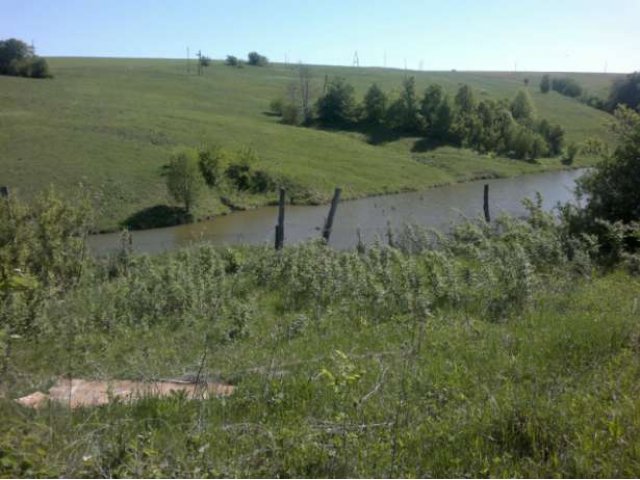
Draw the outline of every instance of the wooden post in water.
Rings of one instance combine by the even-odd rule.
[[[4,186],[0,186],[0,197],[4,197],[2,198],[8,197],[9,193],[9,191],[8,187]]]
[[[278,222],[275,228],[275,249],[278,250],[282,249],[284,245],[284,229],[285,207],[285,189],[280,187],[278,219]]]
[[[322,235],[326,243],[328,243],[330,236],[334,218],[339,200],[341,192],[341,188],[336,187],[330,209],[328,218],[327,219],[323,230]]]
[[[490,221],[489,198],[489,185],[485,183],[484,188],[484,214],[486,222],[489,223]]]

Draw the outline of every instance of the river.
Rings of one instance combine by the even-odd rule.
[[[377,237],[384,238],[389,226],[394,229],[408,223],[445,230],[454,222],[463,216],[472,217],[482,214],[484,184],[490,184],[490,207],[492,218],[503,211],[516,216],[526,213],[520,201],[525,197],[533,197],[537,191],[542,193],[544,209],[551,209],[558,203],[572,200],[576,180],[585,170],[547,172],[503,179],[483,180],[432,188],[424,191],[372,197],[339,203],[329,243],[336,248],[343,249],[355,246],[357,241],[356,230],[360,229],[363,243],[372,243]],[[273,244],[278,207],[270,206],[217,217],[209,221],[172,227],[132,231],[133,250],[137,252],[155,253],[170,250],[204,241],[219,245],[252,244]],[[285,244],[291,244],[319,236],[329,209],[328,205],[318,206],[305,206],[287,205],[285,220]],[[120,244],[120,233],[92,235],[89,240],[90,249],[96,254],[104,254],[118,249]]]

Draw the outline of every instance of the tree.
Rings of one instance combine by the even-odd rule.
[[[0,74],[37,78],[50,78],[51,76],[46,59],[36,56],[34,50],[25,43],[12,37],[11,39],[0,41]]]
[[[225,64],[229,66],[233,66],[236,67],[240,66],[240,60],[235,56],[231,55],[227,55],[226,59],[225,60]]]
[[[418,101],[415,90],[415,77],[408,77],[403,80],[400,96],[391,106],[388,111],[387,117],[391,127],[409,134],[418,134],[424,130],[424,121],[420,115]]]
[[[173,155],[165,169],[166,183],[169,193],[176,201],[184,204],[185,213],[190,213],[191,209],[196,202],[204,186],[204,181],[200,171],[198,153],[191,149],[181,151]]]
[[[550,89],[550,77],[548,74],[544,74],[542,78],[540,84],[540,89],[542,93],[548,93]]]
[[[374,82],[366,93],[364,99],[364,120],[368,123],[374,125],[378,125],[383,123],[385,119],[387,108],[387,96]]]
[[[640,188],[638,188],[638,179],[640,179],[640,115],[632,110],[625,106],[619,106],[614,113],[618,122],[614,129],[619,141],[619,145],[611,157],[606,157],[579,181],[579,192],[586,195],[587,200],[586,211],[587,217],[593,221],[601,219],[613,222],[620,221],[627,223],[640,220]]]
[[[426,89],[422,100],[420,112],[425,123],[427,136],[434,139],[443,140],[448,136],[451,125],[452,117],[452,113],[447,96],[445,94],[443,88],[439,85],[433,84]]]
[[[615,80],[611,88],[610,94],[606,106],[609,111],[613,111],[618,105],[623,104],[633,109],[640,111],[640,72],[634,72],[623,78]]]
[[[254,51],[248,54],[248,64],[254,66],[265,66],[269,64],[267,57],[260,54]]]
[[[569,77],[563,78],[554,78],[551,83],[551,88],[561,94],[566,96],[573,97],[579,97],[582,93],[582,88],[576,80]]]
[[[472,89],[467,85],[465,84],[460,86],[454,100],[454,104],[459,112],[467,114],[472,113],[475,108],[475,100]]]
[[[317,105],[318,117],[321,123],[328,126],[343,126],[351,124],[355,120],[356,106],[353,86],[346,82],[345,78],[336,77],[329,82],[326,93],[318,99]]]
[[[529,125],[533,122],[535,115],[535,110],[529,93],[525,90],[520,90],[516,95],[512,102],[511,101],[510,109],[514,119],[521,124]]]

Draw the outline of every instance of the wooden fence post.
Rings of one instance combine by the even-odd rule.
[[[331,204],[329,215],[327,219],[323,230],[322,235],[326,243],[328,243],[330,236],[334,218],[339,200],[341,192],[341,188],[336,188],[334,194]]]
[[[278,219],[278,222],[275,228],[275,249],[278,250],[282,249],[284,245],[284,229],[285,207],[285,189],[280,187]]]
[[[484,188],[484,216],[487,223],[491,222],[490,221],[489,199],[489,185],[485,183]]]

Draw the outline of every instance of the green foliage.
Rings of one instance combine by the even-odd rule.
[[[416,92],[415,81],[415,77],[412,76],[404,79],[402,83],[402,87],[399,99],[394,104],[390,110],[390,115],[393,114],[390,122],[395,128],[407,133],[414,134],[418,134],[424,130],[424,123],[419,111],[419,103]]]
[[[336,77],[329,82],[326,93],[318,99],[317,104],[318,119],[323,125],[330,126],[348,126],[356,120],[356,105],[353,86],[347,82],[344,78]]]
[[[51,78],[48,65],[45,59],[36,55],[32,48],[22,41],[12,38],[0,41],[0,75],[10,75],[37,78]]]
[[[269,191],[274,191],[276,187],[276,180],[269,174],[263,170],[256,169],[255,165],[259,160],[257,153],[253,149],[245,147],[239,150],[232,161],[230,162],[225,171],[225,175],[231,182],[234,187],[241,191],[250,191],[253,193],[265,193]]]
[[[169,194],[178,202],[183,204],[186,213],[189,214],[192,208],[196,203],[202,191],[204,185],[204,181],[201,171],[199,154],[195,150],[185,149],[174,154],[165,168],[166,184]]]
[[[606,106],[609,111],[614,111],[618,105],[622,104],[627,106],[640,112],[640,72],[634,72],[627,75],[623,78],[616,79],[613,84],[610,91]]]
[[[374,83],[367,91],[364,98],[363,112],[365,122],[366,122],[372,125],[380,125],[385,121],[387,110],[387,95]]]
[[[551,85],[550,77],[548,74],[544,74],[541,79],[540,84],[540,89],[541,93],[545,94],[549,92]]]
[[[221,175],[222,165],[224,157],[224,151],[218,146],[208,148],[204,148],[198,151],[198,165],[202,176],[206,184],[210,187],[214,187],[219,183]]]
[[[474,96],[472,88],[468,85],[464,84],[465,85],[460,86],[455,96],[454,100],[454,104],[458,112],[462,114],[471,114],[475,110],[476,104],[475,96]]]
[[[426,131],[427,136],[436,140],[445,141],[449,136],[453,115],[448,98],[440,85],[433,84],[426,88],[421,104],[421,108],[420,112],[425,123]]]
[[[82,278],[34,305],[31,314],[39,335],[7,335],[0,326],[0,346],[4,346],[3,382],[8,398],[0,399],[0,475],[18,477],[384,477],[633,477],[640,467],[635,446],[640,435],[638,330],[637,319],[639,279],[621,271],[603,276],[595,270],[592,237],[572,236],[554,214],[543,211],[540,196],[525,203],[529,213],[523,220],[501,216],[491,225],[481,219],[461,223],[446,236],[408,225],[398,236],[395,247],[377,244],[360,251],[336,251],[319,242],[290,246],[276,253],[268,247],[218,248],[205,244],[158,256],[134,255],[85,262]],[[32,412],[10,400],[39,388],[46,390],[54,377],[113,378],[195,378],[234,384],[232,396],[191,399],[179,392],[165,398],[113,399],[108,405],[71,410],[62,402]],[[39,228],[39,222],[63,223],[67,217],[22,215],[18,229]],[[615,226],[609,230],[621,257],[625,258],[623,228]],[[31,281],[9,293],[13,299],[43,285]],[[15,322],[17,310],[1,309],[3,317]]]
[[[254,51],[248,54],[247,58],[247,62],[249,65],[256,66],[266,66],[270,63],[269,62],[266,56],[261,55]]]
[[[619,145],[610,157],[606,157],[589,173],[579,183],[579,191],[587,196],[586,214],[592,222],[599,218],[610,222],[621,221],[627,223],[640,220],[640,190],[637,185],[640,177],[640,114],[634,112],[627,107],[621,106],[616,110],[615,115],[618,122],[614,127],[614,131],[618,137]]]
[[[576,156],[580,150],[579,146],[575,142],[570,142],[563,154],[562,159],[563,164],[568,165],[572,165],[574,161]]]
[[[576,98],[581,95],[583,91],[581,86],[575,79],[568,77],[562,78],[553,78],[551,82],[551,88],[555,91],[563,95],[570,97]]]
[[[225,64],[229,66],[238,67],[242,66],[241,65],[241,61],[235,56],[231,55],[227,55],[225,60]]]
[[[520,90],[512,101],[510,107],[513,118],[518,122],[525,125],[532,125],[536,117],[534,105],[527,90]]]

